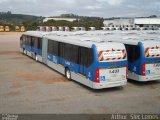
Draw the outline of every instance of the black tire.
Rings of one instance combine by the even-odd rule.
[[[23,54],[25,54],[25,49],[23,49]]]

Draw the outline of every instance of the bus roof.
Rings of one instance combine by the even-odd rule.
[[[141,35],[135,34],[130,35],[132,34],[124,34],[112,35],[108,35],[109,36],[113,38],[115,37],[117,39],[113,41],[121,42],[125,44],[131,44],[136,45],[140,42],[144,44],[147,44],[160,43],[160,39],[157,37],[152,36],[145,33],[146,34],[139,34]],[[107,38],[107,34],[106,36]]]
[[[84,32],[76,32],[75,35],[90,36],[95,36],[99,37],[104,38],[108,41],[112,41],[119,42],[126,44],[131,44],[136,45],[140,42],[144,44],[144,43],[147,44],[156,43],[160,43],[159,31],[153,32],[155,31],[148,31],[144,32],[140,31],[86,31]]]
[[[134,45],[138,45],[139,41],[140,42],[143,44],[150,44],[150,45],[159,43],[160,45],[160,41],[154,40],[139,40],[141,39],[137,40],[139,39],[135,39],[129,38],[131,39],[118,39],[120,40],[116,39],[111,41],[118,42],[126,44]]]
[[[54,35],[61,36],[59,35],[63,36],[70,35],[73,33],[66,31],[53,31],[49,32],[39,31],[28,31],[22,34],[24,35],[28,35],[37,37],[41,37],[47,35]]]
[[[22,34],[25,35],[33,36],[37,37],[41,37],[45,35],[50,34],[50,32],[46,32],[36,31],[28,31]]]
[[[58,41],[71,44],[77,45],[89,48],[91,48],[93,44],[97,46],[101,46],[105,45],[105,46],[109,45],[108,46],[112,44],[113,45],[115,45],[115,47],[119,47],[118,46],[122,48],[123,44],[122,43],[112,42],[112,43],[108,41],[106,43],[106,40],[99,37],[87,36],[89,37],[83,36],[61,36],[51,35],[47,35],[46,38],[52,40]]]
[[[159,35],[160,31],[107,31],[98,30],[94,31],[77,31],[75,32],[59,31],[46,32],[42,31],[28,31],[23,34],[37,37],[41,37],[45,36],[49,39],[63,42],[67,43],[71,43],[77,45],[88,47],[91,47],[94,43],[95,45],[102,44],[105,42],[119,42],[114,44],[116,44],[120,43],[127,44],[136,45],[140,42],[144,44],[158,44],[160,43],[160,39]],[[111,43],[106,43],[109,44]]]

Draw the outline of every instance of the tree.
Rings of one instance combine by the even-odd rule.
[[[153,15],[149,16],[149,18],[157,18],[157,16],[156,15]]]

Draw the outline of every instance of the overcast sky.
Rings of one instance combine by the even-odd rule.
[[[107,17],[126,17],[145,16],[156,15],[160,16],[160,0],[0,0],[0,11],[10,11],[13,13],[18,13],[35,15],[42,16],[52,16],[69,13],[86,16],[97,16],[106,18]]]

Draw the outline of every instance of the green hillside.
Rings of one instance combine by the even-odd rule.
[[[0,25],[6,25],[10,26],[11,30],[14,30],[15,26],[18,25],[25,25],[26,28],[30,29],[30,25],[29,27],[30,24],[42,22],[43,18],[43,17],[36,16],[30,15],[17,14],[13,14],[9,11],[7,12],[0,12]]]
[[[80,16],[72,14],[63,14],[59,16],[55,16],[53,17],[76,18],[78,19],[72,22],[67,21],[63,21],[65,20],[59,21],[51,20],[44,23],[42,22],[44,18],[45,17],[29,15],[17,14],[13,14],[9,11],[7,12],[0,12],[0,25],[6,26],[4,25],[6,25],[10,26],[10,30],[13,30],[14,32],[15,26],[19,25],[18,26],[24,25],[27,31],[28,30],[36,30],[37,28],[37,26],[64,26],[73,27],[75,26],[80,27],[84,27],[88,28],[92,26],[97,27],[95,28],[100,29],[103,25],[103,18],[98,17],[94,17]]]

